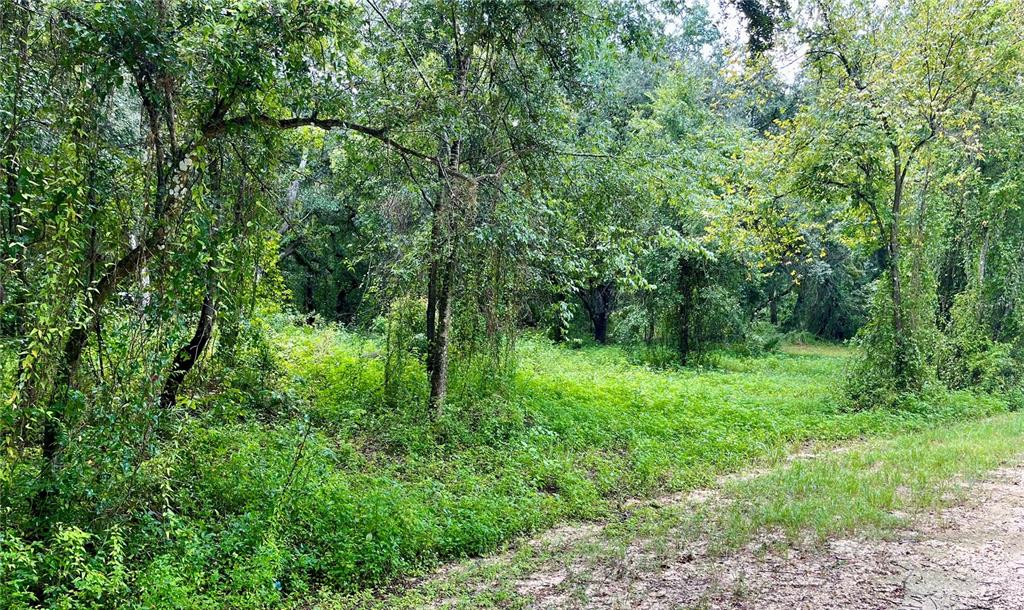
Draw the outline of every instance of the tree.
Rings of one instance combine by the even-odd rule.
[[[41,424],[42,475],[34,510],[42,523],[53,508],[60,454],[66,447],[65,428],[82,395],[81,363],[93,336],[101,349],[104,315],[119,308],[115,297],[126,292],[138,295],[160,289],[158,318],[191,304],[174,293],[201,294],[196,331],[183,347],[177,348],[158,403],[172,407],[180,384],[210,341],[216,308],[217,246],[221,187],[231,181],[225,170],[247,173],[247,159],[231,148],[241,129],[264,126],[263,105],[294,100],[295,93],[317,87],[300,56],[311,40],[346,30],[350,8],[303,2],[284,12],[265,3],[205,5],[117,2],[93,4],[63,3],[37,7],[26,2],[14,6],[21,44],[36,46],[20,55],[22,72],[50,72],[55,85],[34,100],[38,137],[12,139],[7,176],[19,192],[5,202],[13,226],[25,236],[14,261],[21,293],[36,298],[18,306],[17,319],[25,319],[16,401]],[[230,218],[243,224],[250,218],[244,187]],[[194,257],[188,242],[195,237],[209,245]],[[144,296],[139,312],[149,317]],[[106,373],[101,353],[98,376]]]
[[[407,93],[396,102],[413,121],[402,126],[428,153],[432,162],[425,166],[410,166],[408,178],[428,208],[428,238],[423,260],[426,268],[426,309],[427,367],[431,389],[429,402],[436,417],[441,414],[447,393],[453,311],[462,273],[471,262],[466,258],[469,236],[480,227],[482,198],[502,197],[509,185],[511,172],[534,156],[552,153],[551,131],[546,122],[557,115],[560,96],[573,79],[577,63],[576,57],[587,31],[584,3],[409,2],[369,3],[376,19],[370,18],[376,43],[369,48],[381,78],[371,86],[373,91],[392,91],[398,82]]]
[[[912,189],[927,189],[925,177],[919,173],[921,156],[950,130],[969,120],[979,87],[1001,71],[1016,52],[1009,34],[1014,13],[1013,3],[976,1],[950,3],[928,0],[909,0],[880,7],[864,2],[819,2],[808,17],[808,57],[814,77],[814,102],[800,112],[787,129],[797,174],[796,185],[810,197],[824,186],[829,196],[845,197],[867,217],[866,229],[883,252],[882,263],[888,287],[886,297],[888,318],[884,323],[892,342],[886,349],[888,370],[898,391],[919,389],[923,372],[916,331],[909,319],[904,247],[909,239],[907,202]]]

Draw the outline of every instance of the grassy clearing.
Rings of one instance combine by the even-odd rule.
[[[829,538],[848,535],[885,536],[909,524],[914,514],[946,507],[965,498],[971,482],[1024,452],[1024,413],[1008,413],[972,421],[867,441],[786,461],[753,476],[726,479],[719,488],[720,496],[705,504],[682,504],[664,509],[641,509],[624,521],[607,528],[608,538],[620,542],[670,540],[675,546],[697,535],[709,540],[715,552],[729,552],[753,540],[759,533],[778,532],[787,544],[815,544]],[[779,537],[768,537],[778,543]]]
[[[853,348],[840,345],[825,343],[791,343],[782,345],[780,350],[784,353],[796,356],[815,356],[839,358],[849,357]]]
[[[519,348],[520,365],[498,394],[472,395],[470,379],[454,379],[451,406],[441,421],[431,422],[425,410],[425,381],[416,363],[396,373],[399,390],[389,402],[383,393],[384,365],[379,344],[330,328],[288,328],[276,332],[269,350],[281,367],[279,378],[257,380],[268,397],[261,406],[248,406],[219,397],[206,417],[191,421],[178,454],[164,456],[162,466],[174,469],[182,525],[153,578],[174,582],[182,599],[204,599],[203,591],[218,591],[209,598],[209,607],[290,604],[325,589],[347,594],[384,584],[447,560],[491,552],[512,538],[571,520],[601,519],[617,513],[627,499],[707,485],[719,474],[754,464],[774,464],[797,444],[890,434],[1002,410],[1000,402],[964,395],[911,412],[843,412],[836,396],[847,363],[841,351],[828,357],[780,354],[757,357],[717,356],[713,370],[659,371],[631,364],[629,354],[616,348],[567,349],[526,340]],[[235,423],[224,424],[226,409]]]
[[[851,533],[883,534],[907,523],[906,515],[917,511],[941,508],[962,497],[966,490],[962,483],[980,476],[1021,452],[1024,435],[1024,416],[1015,413],[873,443],[845,452],[825,455],[817,459],[796,461],[765,476],[732,484],[725,490],[732,501],[728,516],[721,525],[725,538],[735,544],[745,541],[755,532],[778,528],[794,539],[808,533],[819,539]]]
[[[811,544],[838,535],[884,536],[907,524],[914,513],[945,507],[965,497],[972,481],[1023,452],[1024,414],[1014,413],[857,444],[845,450],[779,464],[758,476],[732,480],[720,487],[721,495],[703,503],[636,509],[621,520],[613,520],[601,532],[566,545],[556,539],[539,544],[522,545],[495,561],[469,563],[421,586],[386,599],[358,598],[334,599],[322,608],[414,608],[433,603],[437,608],[525,608],[531,599],[517,590],[516,581],[541,570],[569,573],[562,586],[572,599],[585,594],[586,585],[595,574],[629,572],[655,578],[664,561],[701,540],[709,541],[715,553],[728,553],[762,533],[780,531],[791,544]],[[766,540],[779,545],[779,539],[770,535]]]

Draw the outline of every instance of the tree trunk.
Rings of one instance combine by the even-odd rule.
[[[610,315],[614,307],[615,293],[615,283],[608,281],[597,283],[592,283],[588,289],[580,292],[580,299],[592,323],[594,340],[602,344],[606,344],[608,340],[608,330]]]
[[[439,418],[443,415],[444,405],[447,396],[449,352],[449,337],[451,321],[451,291],[454,272],[454,262],[450,258],[440,270],[439,284],[436,296],[436,322],[433,338],[428,357],[432,365],[430,371],[430,389],[429,406],[435,418]]]
[[[891,221],[888,232],[887,254],[891,296],[893,335],[895,341],[893,347],[893,375],[898,387],[905,390],[916,389],[917,380],[911,378],[909,351],[912,346],[907,340],[900,265],[901,261],[900,230],[901,211],[906,173],[910,162],[901,166],[898,155],[894,156],[894,190],[891,213]]]
[[[893,199],[891,224],[888,233],[888,246],[887,250],[892,304],[892,317],[893,329],[896,336],[901,339],[904,331],[902,288],[900,274],[900,258],[901,252],[899,240],[899,231],[900,215],[904,184],[905,170],[901,171],[897,163],[895,177],[895,187]],[[904,372],[898,368],[897,373]]]
[[[210,281],[201,308],[195,332],[190,341],[177,352],[169,374],[161,393],[159,402],[162,409],[169,409],[176,404],[177,396],[181,385],[204,351],[212,337],[215,316],[214,293],[214,283]]]
[[[696,347],[695,342],[693,324],[697,298],[697,292],[700,286],[705,280],[705,271],[699,266],[684,258],[680,258],[678,265],[678,280],[679,302],[677,311],[678,323],[678,348],[680,356],[680,363],[685,366],[690,361],[690,356]]]
[[[426,336],[428,348],[426,368],[428,374],[432,379],[435,366],[435,337],[437,326],[439,268],[443,239],[440,215],[441,207],[439,203],[434,206],[431,234],[428,274],[428,282],[426,316]]]
[[[471,204],[475,204],[475,185],[467,184],[467,179],[460,171],[463,161],[463,142],[459,139],[450,140],[442,136],[439,147],[440,157],[444,162],[438,165],[440,188],[433,207],[428,273],[427,332],[428,345],[427,368],[430,380],[429,407],[436,419],[442,415],[448,387],[449,339],[451,323],[453,287],[455,276],[456,252],[460,235],[459,224],[467,222]],[[460,49],[456,44],[455,53],[446,59],[447,67],[453,77],[457,99],[463,103],[469,91],[469,74],[473,55]]]
[[[594,327],[594,337],[596,341],[602,344],[606,344],[608,340],[608,311],[602,311],[592,316],[592,319]]]
[[[440,192],[434,204],[431,233],[428,274],[427,333],[428,344],[427,369],[430,381],[429,407],[434,417],[438,418],[442,415],[447,393],[448,379],[448,355],[452,305],[451,300],[455,269],[455,247],[454,206],[458,197],[450,176],[443,170],[440,174],[441,185]],[[457,170],[458,143],[449,148],[448,158],[452,163],[451,169]]]
[[[688,363],[690,354],[692,350],[691,329],[691,309],[686,299],[680,302],[678,310],[679,325],[678,342],[678,348],[680,356],[680,363],[685,366]]]

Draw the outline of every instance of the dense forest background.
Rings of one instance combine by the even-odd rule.
[[[835,376],[829,413],[919,412],[960,390],[1021,406],[1024,346],[1024,10],[1017,0],[852,0],[700,2],[617,0],[0,0],[0,337],[3,401],[0,411],[0,605],[13,608],[271,607],[326,591],[351,592],[451,557],[486,551],[510,536],[585,513],[588,496],[571,497],[572,484],[551,482],[565,453],[557,416],[542,420],[520,380],[524,359],[563,368],[562,350],[617,343],[630,363],[656,370],[715,368],[717,358],[770,353],[782,341],[850,341],[858,355]],[[508,467],[534,473],[519,483],[494,474],[496,495],[537,492],[540,504],[495,508],[443,472],[457,452],[467,472],[480,473],[485,449],[521,460]],[[608,454],[646,455],[627,429],[613,438],[580,436],[574,448],[607,442]],[[404,504],[398,481],[424,481],[420,505]]]

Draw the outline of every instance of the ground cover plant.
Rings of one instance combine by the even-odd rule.
[[[850,410],[832,382],[851,362],[850,352],[832,348],[827,356],[775,353],[752,357],[720,353],[706,369],[663,370],[632,364],[628,352],[615,347],[564,348],[541,338],[523,340],[504,394],[459,396],[456,382],[448,413],[440,421],[421,418],[428,389],[417,376],[402,393],[415,400],[390,405],[383,392],[385,365],[378,338],[356,335],[333,326],[309,327],[283,322],[270,333],[271,367],[259,382],[280,396],[261,404],[230,392],[189,397],[188,406],[204,413],[181,424],[174,447],[136,476],[135,484],[151,489],[160,503],[122,534],[68,529],[68,549],[81,573],[70,572],[61,594],[91,603],[173,607],[186,602],[193,607],[292,605],[309,596],[370,591],[448,560],[488,553],[514,538],[569,520],[607,519],[629,500],[709,485],[722,473],[779,461],[796,446],[811,441],[826,443],[895,433],[1006,410],[1002,401],[963,393],[913,412]],[[7,538],[10,566],[31,575],[34,555],[24,541]],[[142,554],[107,555],[126,544]]]
[[[429,605],[445,608],[526,608],[534,602],[529,583],[546,583],[545,575],[558,575],[556,589],[542,589],[551,599],[575,606],[586,606],[592,585],[618,580],[642,579],[645,572],[657,573],[681,555],[694,562],[691,549],[705,549],[709,557],[724,557],[740,551],[759,557],[790,544],[805,552],[824,539],[842,536],[860,540],[895,536],[924,512],[949,507],[971,493],[971,483],[997,467],[1020,459],[1019,444],[1024,434],[1024,418],[1017,412],[855,443],[851,446],[807,445],[820,453],[805,455],[718,481],[713,494],[681,495],[653,503],[638,503],[598,528],[575,522],[554,535],[512,547],[492,561],[469,560],[403,591],[394,590],[383,596],[333,596],[322,601],[322,608],[414,608]],[[742,590],[728,593],[745,600]]]

